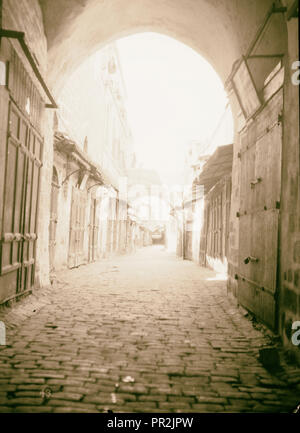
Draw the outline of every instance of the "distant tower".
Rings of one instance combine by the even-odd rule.
[[[88,153],[88,138],[86,135],[84,141],[83,149],[85,153]]]

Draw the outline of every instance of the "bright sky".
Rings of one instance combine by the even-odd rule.
[[[192,49],[172,38],[154,33],[143,33],[120,39],[117,43],[127,94],[127,105],[129,120],[133,135],[138,160],[144,168],[155,168],[162,176],[162,180],[167,179],[162,173],[177,173],[181,170],[187,145],[190,140],[205,140],[211,136],[219,121],[225,109],[227,98],[221,80],[208,62]]]

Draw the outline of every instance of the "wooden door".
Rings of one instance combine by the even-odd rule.
[[[54,270],[55,266],[55,260],[56,238],[56,231],[58,219],[58,196],[59,188],[57,172],[54,166],[53,170],[52,183],[51,191],[50,212],[49,235],[49,256],[50,272]]]
[[[0,250],[0,301],[4,302],[22,292],[33,288],[35,280],[35,254],[37,234],[37,218],[39,185],[42,151],[42,139],[14,102],[10,100],[9,107],[9,121],[6,152],[5,171],[5,179],[3,199],[3,208],[2,231]]]
[[[183,258],[190,260],[192,260],[193,251],[192,248],[192,239],[193,233],[191,229],[191,223],[187,223],[185,229],[185,257]]]
[[[99,226],[97,213],[98,201],[97,199],[91,199],[90,214],[89,235],[89,262],[92,262],[96,260],[97,256],[98,239],[99,235]]]
[[[239,302],[253,313],[270,327],[276,330],[277,324],[277,270],[278,236],[281,181],[282,120],[281,114],[283,105],[283,94],[281,90],[276,94],[265,108],[241,136],[241,199],[239,241],[239,285],[238,296]]]
[[[85,262],[84,246],[85,232],[85,216],[87,203],[87,199],[86,192],[82,191],[77,188],[73,187],[71,207],[70,224],[69,249],[69,259],[68,264],[70,268],[78,267]]]
[[[220,207],[221,199],[220,194],[217,195],[213,194],[212,202],[213,208],[212,228],[213,246],[211,253],[212,257],[216,258],[220,257],[220,252],[221,230],[221,205]]]
[[[44,110],[44,101],[10,41],[2,40],[3,48],[10,59],[8,71],[7,86],[1,88],[0,95],[1,99],[0,110],[1,118],[7,121],[1,122],[0,129],[1,148],[0,155],[0,188],[0,207],[1,211],[0,222],[0,304],[32,289],[35,283],[37,224],[40,170],[42,163],[43,139],[41,135],[41,121]]]

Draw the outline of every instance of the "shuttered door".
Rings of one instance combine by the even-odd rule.
[[[207,251],[208,233],[208,229],[209,209],[209,203],[205,204],[203,222],[203,226],[201,232],[200,241],[199,260],[199,264],[202,266],[206,266],[206,255]]]
[[[277,322],[277,270],[278,236],[281,178],[282,126],[281,115],[283,105],[283,93],[281,89],[271,100],[265,108],[241,137],[241,198],[239,244],[239,285],[238,298],[240,303],[251,311],[271,328],[276,330]]]
[[[24,226],[23,230],[24,234],[22,257],[23,261],[22,274],[22,286],[23,290],[33,287],[34,283],[35,254],[37,234],[37,217],[38,205],[39,183],[42,152],[42,142],[38,135],[31,128],[29,131],[30,149],[27,160],[27,174],[25,194],[25,199]]]
[[[92,262],[96,260],[97,256],[98,239],[99,235],[99,223],[97,210],[98,200],[96,199],[91,199],[90,214],[89,235],[89,262]]]
[[[9,109],[9,123],[7,143],[5,175],[3,217],[1,245],[0,292],[0,301],[3,302],[17,294],[30,289],[34,286],[35,252],[37,233],[37,213],[42,146],[42,139],[17,107],[14,102],[10,100]]]
[[[57,210],[58,212],[58,194],[59,188],[57,174],[55,168],[53,171],[52,183],[51,194],[50,214],[49,235],[49,253],[50,271],[53,271],[55,267],[55,260],[56,238],[56,231],[58,219]]]
[[[70,226],[69,249],[69,259],[68,263],[70,268],[78,267],[85,262],[84,248],[85,228],[85,215],[87,203],[87,197],[86,192],[73,187],[71,209]]]
[[[4,98],[4,92],[1,92],[1,116],[8,117],[8,123],[2,124],[1,137],[1,149],[0,168],[4,181],[0,196],[2,213],[0,221],[0,304],[32,288],[35,282],[35,271],[37,228],[37,217],[39,190],[39,183],[43,146],[43,140],[40,134],[41,128],[41,120],[44,108],[44,102],[21,60],[10,42],[2,41],[10,58],[8,71],[7,98]]]

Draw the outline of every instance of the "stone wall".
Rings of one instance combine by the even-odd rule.
[[[38,0],[2,0],[2,25],[3,29],[20,31],[25,33],[25,37],[30,49],[36,60],[44,76],[47,72],[47,40],[44,32],[43,17],[39,2]]]
[[[284,137],[283,156],[281,214],[281,221],[280,240],[281,244],[280,255],[279,283],[281,288],[279,302],[279,332],[283,337],[284,343],[294,350],[296,355],[300,360],[300,346],[294,346],[291,344],[292,322],[300,320],[300,188],[299,165],[300,161],[299,150],[299,74],[293,65],[294,61],[299,60],[298,31],[298,20],[294,17],[287,23],[288,37],[288,50],[285,62],[286,67],[285,86],[284,88],[285,96],[284,116],[283,121],[284,128],[283,135]],[[292,79],[293,75],[298,78],[293,85]]]
[[[236,217],[240,207],[240,175],[241,171],[240,162],[238,155],[240,151],[240,142],[239,131],[241,127],[241,110],[236,96],[232,89],[229,92],[229,98],[233,112],[237,114],[235,120],[235,128],[233,152],[232,173],[232,182],[231,199],[229,223],[228,252],[228,289],[236,298],[238,290],[237,280],[235,278],[236,271],[238,267],[239,241],[239,219]]]
[[[114,45],[109,45],[106,49],[96,53],[87,59],[83,63],[69,78],[59,95],[58,101],[60,106],[58,114],[58,131],[67,133],[70,138],[74,140],[81,149],[85,149],[86,153],[93,162],[101,166],[103,177],[106,183],[111,184],[118,189],[120,176],[123,176],[128,163],[129,156],[133,154],[130,129],[126,117],[126,111],[123,98],[122,71],[117,66],[117,51]],[[115,58],[116,69],[112,72],[108,72],[110,60]]]

